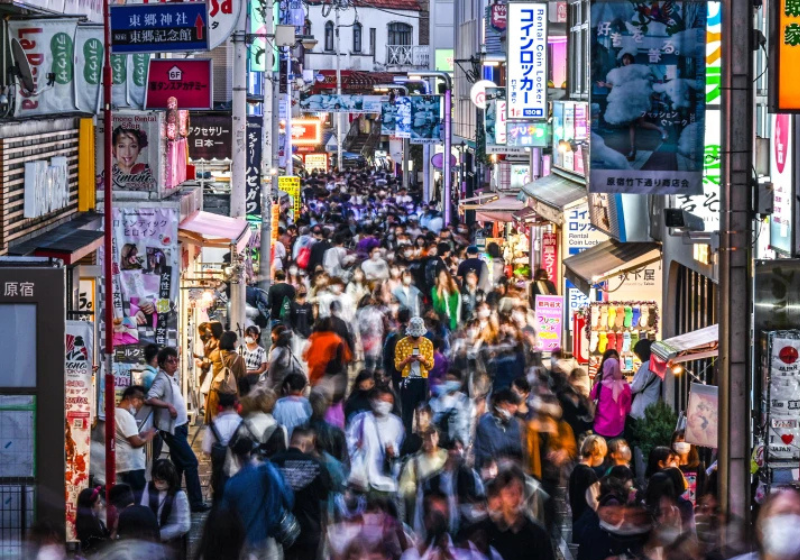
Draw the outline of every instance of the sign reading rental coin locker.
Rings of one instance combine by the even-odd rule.
[[[797,79],[797,69],[800,64],[800,3],[796,0],[778,0],[770,5],[770,36],[777,39],[770,41],[769,72],[770,81],[768,89],[769,95],[769,109],[770,113],[787,112],[800,112],[800,83]]]
[[[508,52],[507,57],[507,103],[508,119],[521,119],[544,120],[548,115],[547,84],[548,75],[547,60],[548,2],[510,2],[508,6],[507,29]]]

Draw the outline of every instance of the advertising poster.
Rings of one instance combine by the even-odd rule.
[[[505,54],[505,47],[506,33],[508,26],[508,6],[506,0],[492,0],[486,8],[485,45],[486,53],[492,55],[498,55]]]
[[[590,191],[595,192],[669,195],[702,194],[706,82],[706,30],[707,6],[706,2],[672,1],[656,1],[644,11],[639,3],[618,1],[593,1],[591,5],[591,108],[591,170]]]
[[[765,399],[769,398],[769,432],[768,441],[770,458],[781,460],[796,460],[800,455],[800,422],[798,422],[797,413],[800,408],[800,386],[798,382],[800,374],[800,341],[797,337],[797,331],[779,331],[769,336],[768,383],[764,384]]]
[[[302,112],[341,112],[358,114],[365,113],[381,113],[382,102],[386,98],[380,95],[336,94],[325,94],[303,93],[300,99],[300,108]]]
[[[316,171],[327,173],[328,169],[328,153],[309,153],[304,155],[304,162],[306,170],[309,173]]]
[[[562,296],[552,296],[536,295],[534,312],[535,318],[535,328],[537,335],[537,349],[541,351],[549,352],[561,347],[563,312],[563,300]]]
[[[411,104],[411,117],[412,121],[410,141],[411,144],[434,144],[441,143],[441,96],[423,95],[416,96],[410,96]]]
[[[693,383],[691,386],[686,415],[687,421],[685,431],[685,441],[700,447],[705,447],[713,449],[717,449],[718,433],[718,387]]]
[[[395,120],[397,111],[396,104],[388,101],[386,102],[382,102],[381,107],[381,134],[391,136],[395,134],[396,122]]]
[[[246,214],[260,216],[261,214],[261,176],[262,138],[263,118],[260,116],[248,116],[246,124],[247,145],[246,192]]]
[[[127,65],[128,69],[127,92],[129,106],[136,109],[144,109],[147,91],[147,81],[149,74],[148,66],[151,58],[151,54],[135,54],[129,55]],[[163,107],[153,107],[159,109],[167,109],[166,105]],[[181,108],[194,108],[186,106]],[[184,80],[188,79],[184,76]]]
[[[90,438],[92,410],[93,343],[93,323],[85,321],[66,321],[65,388],[65,468],[67,532],[67,541],[76,541],[75,525],[77,497],[81,490],[88,486],[90,455]]]
[[[8,33],[10,39],[16,39],[22,48],[30,65],[36,92],[29,92],[22,87],[16,88],[15,117],[33,116],[75,111],[75,87],[74,83],[75,63],[74,43],[78,19],[59,18],[55,19],[12,19],[8,21]],[[48,86],[46,75],[52,73],[55,77],[52,87]]]
[[[544,122],[506,122],[506,144],[510,147],[549,147],[551,140],[551,127],[550,123]]]
[[[165,153],[164,114],[157,112],[133,112],[115,111],[113,115],[112,132],[112,186],[114,190],[125,191],[158,192],[165,182]],[[98,189],[102,189],[104,182],[104,158],[102,149],[97,148],[96,153],[96,184]],[[105,123],[99,117],[96,129],[96,146],[102,147]]]
[[[75,76],[74,85],[75,105],[77,110],[93,114],[98,112],[100,107],[100,101],[103,55],[103,27],[95,25],[81,25],[76,28],[75,39]]]
[[[119,402],[125,389],[133,384],[134,372],[143,369],[141,365],[136,363],[117,361],[123,357],[117,352],[113,366],[115,385],[115,400]],[[105,390],[105,376],[103,372],[103,364],[101,360],[101,368],[97,380],[98,393],[96,397],[97,409],[97,416],[99,420],[105,420],[105,402],[104,398]]]
[[[291,197],[293,205],[294,215],[299,216],[300,214],[302,201],[301,200],[301,181],[299,177],[293,176],[278,177],[278,189],[286,193]]]
[[[397,97],[395,101],[396,112],[395,113],[395,131],[394,136],[397,138],[411,138],[412,116],[412,103],[410,97],[402,97]]]
[[[548,70],[547,60],[548,8],[547,2],[531,2],[517,1],[508,3],[507,32],[508,55],[507,60],[507,107],[509,120],[514,119],[546,120],[548,116],[548,105],[547,92]]]
[[[192,112],[188,134],[188,143],[189,157],[193,160],[210,160],[215,159],[219,160],[230,159],[232,146],[231,119],[230,113],[214,113]]]
[[[792,253],[792,227],[794,178],[792,145],[793,125],[793,116],[786,114],[771,115],[772,129],[772,138],[770,154],[770,178],[773,184],[774,194],[774,212],[770,218],[770,247],[775,250],[787,255]]]
[[[179,288],[178,213],[176,209],[160,208],[115,208],[113,215],[113,303],[114,329],[113,342],[116,352],[131,348],[138,350],[149,344],[173,347],[177,345],[177,300]],[[129,354],[135,356],[138,352]]]
[[[485,100],[486,104],[485,119],[485,124],[486,140],[488,144],[501,145],[506,145],[506,111],[505,88],[487,87],[485,91]]]

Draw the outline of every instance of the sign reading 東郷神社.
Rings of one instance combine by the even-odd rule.
[[[179,3],[159,3],[116,5],[110,6],[111,46],[113,54],[139,53],[186,52],[209,50],[208,10],[206,2],[183,2]]]
[[[510,2],[508,6],[507,29],[507,103],[508,119],[546,119],[548,115],[547,87],[548,73],[547,59],[548,7],[547,2]]]
[[[145,109],[167,109],[169,104],[168,100],[172,97],[176,98],[178,105],[181,109],[194,110],[211,109],[213,104],[212,63],[211,59],[150,59],[147,78],[145,104]]]

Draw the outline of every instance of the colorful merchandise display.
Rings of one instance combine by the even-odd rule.
[[[658,305],[653,301],[643,301],[641,302],[601,302],[591,303],[588,308],[589,320],[586,327],[589,341],[589,371],[592,376],[600,363],[603,354],[609,349],[616,349],[620,356],[623,372],[632,376],[640,364],[633,352],[636,343],[643,339],[657,340],[659,317]]]

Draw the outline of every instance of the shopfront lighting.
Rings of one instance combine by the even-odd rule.
[[[205,290],[202,295],[201,299],[202,305],[206,308],[210,307],[214,302],[214,293],[210,290]]]
[[[569,142],[564,140],[560,140],[558,143],[558,151],[563,154],[564,153],[568,153],[572,151],[572,148]]]
[[[680,364],[674,364],[671,369],[672,373],[676,376],[680,376],[684,369]]]

